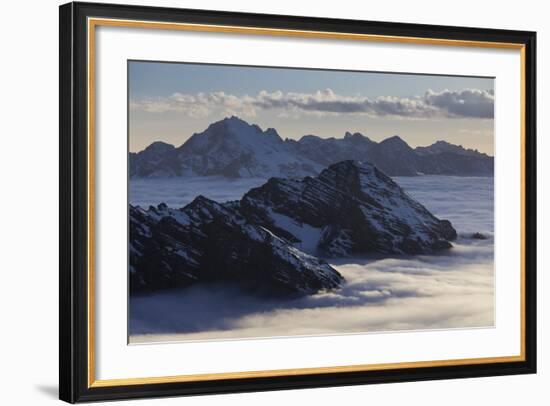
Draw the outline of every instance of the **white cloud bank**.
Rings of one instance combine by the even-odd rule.
[[[195,118],[206,117],[214,113],[234,114],[246,116],[255,116],[258,111],[278,110],[283,113],[288,112],[321,115],[337,115],[346,114],[365,115],[373,117],[429,118],[436,117],[459,118],[494,118],[494,94],[493,90],[465,89],[458,91],[445,90],[438,92],[428,89],[424,95],[411,98],[403,98],[391,96],[382,96],[372,99],[362,96],[349,96],[339,95],[329,88],[311,93],[285,92],[280,91],[270,92],[263,90],[254,96],[237,96],[221,91],[217,92],[188,94],[184,93],[175,93],[167,97],[131,100],[130,105],[131,110],[153,113],[160,113],[172,111],[181,112]]]
[[[395,179],[407,192],[440,218],[449,219],[457,230],[459,237],[453,248],[438,255],[388,258],[378,260],[370,259],[343,259],[332,264],[347,280],[340,290],[286,301],[266,300],[251,296],[225,286],[200,286],[151,295],[130,297],[130,339],[132,343],[149,342],[329,334],[409,330],[485,327],[494,326],[494,191],[492,178],[477,178],[438,176],[402,177]],[[158,182],[151,180],[131,189],[131,200],[144,204],[155,204],[173,194],[178,204],[187,202],[200,192],[221,201],[239,199],[250,185],[237,182],[222,187],[221,179],[212,179],[200,189],[197,182]],[[484,240],[470,239],[473,232],[481,232],[490,238]]]
[[[286,302],[268,301],[241,294],[226,287],[199,287],[152,296],[131,298],[131,343],[236,338],[337,334],[370,332],[485,327],[494,326],[492,250],[492,240],[473,243],[457,244],[451,254],[433,257],[391,258],[377,261],[359,260],[345,264],[333,264],[344,276],[347,282],[340,291],[323,293]]]

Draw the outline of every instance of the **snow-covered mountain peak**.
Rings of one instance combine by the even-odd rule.
[[[272,143],[278,144],[283,142],[275,129],[269,128],[264,131],[257,124],[250,124],[236,116],[231,116],[211,124],[206,130],[201,133],[195,133],[184,146],[189,143],[194,144],[210,144],[214,140],[221,142],[236,142],[245,147],[257,147],[259,144]]]
[[[419,254],[451,247],[449,241],[456,238],[456,232],[448,221],[438,219],[419,203],[406,194],[393,180],[370,163],[347,160],[332,165],[316,177],[307,177],[302,180],[273,178],[260,187],[250,190],[240,202],[241,210],[250,221],[260,224],[279,234],[307,253],[331,256],[342,256],[374,252]]]
[[[179,148],[178,157],[181,164],[181,173],[188,173],[198,175],[221,175],[229,177],[262,177],[267,178],[273,176],[299,177],[317,173],[322,169],[319,164],[299,156],[289,144],[284,142],[272,127],[264,131],[258,125],[250,124],[235,115],[212,124],[204,132],[194,134],[188,141]]]

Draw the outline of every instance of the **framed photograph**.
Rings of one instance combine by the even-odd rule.
[[[60,7],[60,396],[68,402],[299,388],[531,373],[536,371],[536,297],[535,32],[531,32],[69,2]]]

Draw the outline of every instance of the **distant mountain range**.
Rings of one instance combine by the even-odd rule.
[[[449,221],[437,218],[376,167],[368,162],[342,161],[323,170],[318,176],[301,179],[271,178],[264,184],[247,192],[241,200],[221,203],[199,196],[186,206],[178,209],[170,208],[163,204],[146,209],[130,205],[129,257],[130,261],[130,289],[134,292],[189,286],[196,283],[228,283],[239,286],[258,294],[271,296],[302,295],[338,288],[344,281],[343,277],[322,258],[343,257],[374,253],[387,254],[429,254],[449,248],[458,234]]]
[[[486,154],[442,141],[438,141],[430,146],[413,148],[398,136],[391,137],[380,142],[376,142],[359,133],[346,133],[343,138],[323,138],[313,135],[307,135],[298,140],[282,139],[273,127],[263,131],[260,127],[233,116],[214,123],[201,133],[194,133],[180,148],[163,142],[154,142],[139,153],[130,153],[129,160],[130,177],[208,176],[213,175],[231,177],[278,177],[297,178],[317,175],[327,166],[345,160],[367,161],[373,164],[389,176],[444,175],[467,176],[493,176],[494,158]]]

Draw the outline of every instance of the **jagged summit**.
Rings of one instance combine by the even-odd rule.
[[[235,115],[232,115],[225,118],[219,121],[224,122],[228,122],[241,123],[245,125],[249,125],[246,121]]]
[[[353,149],[357,147],[361,149],[366,149],[371,147],[377,144],[366,136],[358,132],[352,133],[346,132],[343,139],[343,143],[347,144],[349,148],[353,147]],[[352,159],[351,155],[348,159]]]
[[[244,120],[234,115],[213,123],[209,125],[207,129],[202,133],[198,133],[201,134],[207,133],[210,131],[219,131],[223,129],[233,135],[240,135],[244,136],[254,134],[271,136],[276,135],[276,139],[273,140],[283,141],[282,140],[273,128],[269,128],[264,131],[256,124],[250,124]]]
[[[352,133],[348,131],[346,131],[344,135],[344,139],[364,139],[369,138],[358,132]]]
[[[416,254],[429,253],[442,248],[450,247],[449,241],[456,238],[456,232],[448,221],[438,219],[419,203],[406,194],[394,181],[372,164],[349,160],[332,165],[315,178],[308,177],[301,180],[271,179],[261,187],[250,190],[241,201],[242,211],[249,220],[280,233],[306,252],[326,256],[341,256],[372,253]]]
[[[308,174],[316,174],[320,168],[318,164],[297,155],[280,137],[274,128],[269,128],[264,131],[257,125],[252,125],[235,116],[211,124],[204,132],[195,134],[177,150],[177,156],[180,166],[180,175],[220,175],[230,177],[304,176]]]

